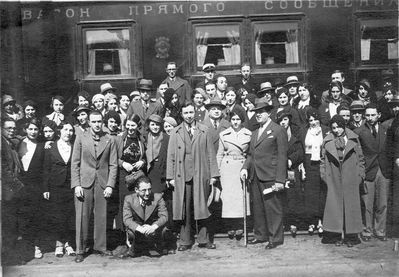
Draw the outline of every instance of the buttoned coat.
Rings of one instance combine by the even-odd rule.
[[[386,179],[390,179],[392,172],[392,168],[390,164],[389,157],[386,147],[387,126],[382,124],[378,124],[378,130],[376,139],[372,134],[371,131],[367,124],[364,124],[360,127],[355,129],[354,132],[359,136],[359,140],[361,145],[365,161],[366,174],[365,181],[374,181],[379,168]]]
[[[76,138],[73,149],[71,163],[71,188],[75,188],[77,186],[81,186],[84,188],[89,188],[96,182],[103,190],[107,187],[115,188],[118,166],[118,159],[115,141],[111,136],[103,132],[101,132],[97,148],[97,154],[95,150],[91,131],[83,133]]]
[[[342,233],[345,223],[345,232],[349,234],[354,233],[358,233],[362,231],[362,220],[360,202],[359,185],[363,182],[365,175],[365,170],[363,153],[357,135],[351,130],[346,128],[347,142],[344,151],[342,164],[339,160],[338,153],[335,145],[334,136],[331,132],[324,139],[322,147],[322,152],[320,168],[321,179],[326,183],[328,188],[323,220],[323,225],[324,229],[330,232]]]
[[[238,83],[234,85],[234,87],[237,91],[240,89],[244,89],[249,93],[251,93],[256,94],[259,88],[258,84],[256,83],[252,77],[250,77],[244,85],[243,80],[242,78]]]
[[[140,199],[139,194],[133,193],[126,196],[124,200],[123,213],[123,221],[126,227],[131,230],[135,231],[137,227],[145,224],[150,225],[156,224],[160,227],[164,226],[168,220],[168,214],[165,202],[162,197],[162,194],[158,193],[154,193],[145,207],[145,212],[140,203]]]
[[[216,160],[216,155],[210,135],[206,126],[196,122],[196,127],[192,140],[192,153],[195,172],[193,178],[193,192],[194,214],[195,220],[205,219],[209,217],[210,213],[207,204],[210,189],[209,182],[211,178],[219,177],[219,171]],[[171,131],[168,148],[167,161],[167,167],[166,176],[167,180],[175,180],[173,195],[173,220],[184,220],[184,214],[185,180],[184,159],[186,150],[184,140],[185,125],[182,123]]]
[[[269,181],[274,182],[285,183],[287,174],[287,162],[288,140],[286,131],[279,125],[271,121],[261,135],[259,139],[258,138],[259,129],[255,130],[252,134],[248,155],[242,169],[248,169],[249,179],[253,179],[256,174],[260,181],[265,182]]]
[[[143,127],[148,117],[152,114],[156,114],[161,116],[163,109],[163,107],[160,102],[158,102],[155,100],[150,99],[148,102],[148,108],[145,112],[142,101],[131,102],[128,109],[126,113],[127,117],[129,117],[133,114],[137,114],[140,118]]]

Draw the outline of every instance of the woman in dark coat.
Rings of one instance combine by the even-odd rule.
[[[247,94],[245,99],[244,100],[244,106],[246,110],[246,116],[244,124],[244,127],[251,131],[252,132],[256,130],[259,126],[259,125],[256,119],[255,112],[252,111],[253,107],[254,108],[257,97],[255,94],[250,93],[248,94]]]
[[[71,190],[71,168],[72,140],[74,133],[74,128],[71,123],[61,123],[59,127],[60,129],[60,139],[55,142],[50,149],[45,149],[43,171],[44,175],[43,180],[43,197],[49,201],[45,213],[45,217],[48,223],[47,229],[50,237],[56,241],[55,256],[61,258],[64,254],[64,250],[67,255],[74,257],[75,253],[69,242],[73,240],[73,236],[71,236],[69,227],[70,223],[75,221],[70,218],[75,215],[74,208],[73,192]]]
[[[335,115],[331,120],[331,133],[325,137],[322,148],[322,153],[320,169],[321,177],[327,185],[328,189],[323,221],[324,229],[327,231],[322,240],[323,243],[335,243],[338,247],[345,243],[349,247],[359,243],[358,233],[362,231],[362,220],[359,187],[363,182],[365,175],[365,166],[364,159],[358,136],[352,131],[345,127],[345,121],[341,116]]]
[[[323,142],[323,138],[327,135],[329,128],[320,124],[320,116],[317,110],[311,107],[307,112],[307,118],[308,124],[306,129],[301,129],[300,139],[305,151],[305,156],[303,165],[305,206],[305,211],[303,221],[308,229],[309,234],[313,234],[316,227],[320,235],[323,231],[322,224],[322,220],[326,190],[325,185],[321,182],[320,173],[320,161],[321,147]]]
[[[304,199],[304,195],[300,183],[300,175],[298,167],[303,162],[304,156],[304,151],[302,143],[295,135],[291,126],[291,114],[281,110],[277,115],[276,121],[287,131],[288,139],[288,150],[287,154],[288,158],[288,175],[286,187],[286,196],[285,215],[286,213],[285,222],[285,226],[289,226],[291,234],[296,237],[297,227],[301,222],[301,218],[303,217]]]
[[[19,231],[22,232],[22,237],[24,241],[30,243],[35,247],[34,252],[34,257],[39,259],[43,257],[40,247],[41,231],[43,231],[42,218],[42,206],[44,200],[42,194],[42,187],[44,152],[44,144],[38,141],[38,138],[40,127],[38,119],[31,119],[25,124],[24,131],[28,136],[21,141],[18,147],[18,155],[21,161],[23,168],[20,174],[20,179],[24,185],[21,201],[24,205],[19,209],[21,222],[20,221]]]
[[[284,110],[287,113],[291,114],[291,125],[295,126],[299,126],[300,121],[299,116],[299,114],[297,110],[291,107],[289,99],[289,93],[287,89],[283,87],[283,88],[278,89],[276,92],[276,96],[279,104],[278,107],[274,107],[274,108],[271,112],[270,117],[275,123],[276,121],[277,113]]]
[[[312,86],[308,83],[301,83],[298,87],[298,91],[299,97],[295,98],[295,101],[294,101],[292,106],[298,111],[299,119],[299,126],[302,127],[306,127],[307,123],[306,112],[312,107],[317,109],[320,105],[320,101],[316,95],[314,91]]]

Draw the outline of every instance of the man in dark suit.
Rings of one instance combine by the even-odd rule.
[[[359,138],[365,159],[366,167],[366,175],[364,185],[364,194],[361,196],[364,203],[364,229],[362,233],[362,237],[364,241],[369,241],[374,234],[381,241],[386,241],[386,224],[388,200],[389,188],[392,168],[386,151],[385,140],[386,142],[387,129],[386,125],[379,123],[380,113],[376,103],[369,103],[365,109],[365,114],[366,122],[360,127],[354,130]]]
[[[241,72],[241,78],[240,82],[234,85],[234,87],[237,91],[242,90],[244,90],[250,93],[256,94],[258,90],[258,86],[255,82],[254,80],[251,76],[251,67],[249,63],[243,63],[241,67],[240,74]]]
[[[248,244],[253,244],[262,243],[268,241],[265,249],[272,249],[283,243],[284,239],[283,234],[283,196],[280,191],[284,189],[287,173],[287,160],[288,140],[286,131],[279,125],[273,122],[270,118],[270,113],[273,107],[264,102],[258,102],[253,110],[256,112],[256,118],[261,127],[253,132],[250,144],[249,153],[241,171],[241,177],[244,181],[248,176],[251,181],[251,193],[253,201],[254,223],[254,232],[255,238]]]
[[[166,68],[166,72],[168,76],[166,78],[163,82],[168,84],[168,87],[174,89],[179,98],[179,101],[181,105],[185,103],[186,101],[190,101],[191,99],[192,89],[187,80],[185,80],[177,76],[176,77],[177,67],[176,62],[169,62]]]
[[[338,81],[342,83],[343,85],[343,89],[342,93],[345,95],[348,95],[352,93],[352,90],[345,87],[344,85],[345,77],[343,71],[339,70],[336,70],[332,73],[331,78],[331,82],[336,81]],[[322,103],[326,103],[329,97],[329,90],[325,90],[327,91],[323,91],[322,94],[321,99]]]
[[[161,115],[162,111],[162,106],[160,102],[158,102],[154,99],[150,99],[150,95],[152,88],[152,80],[142,79],[139,83],[139,88],[141,98],[140,101],[135,101],[137,102],[132,101],[126,113],[128,118],[133,114],[137,114],[141,119],[141,126],[145,126],[146,121],[151,114]],[[143,129],[139,131],[145,131]]]
[[[203,124],[208,127],[208,132],[210,135],[214,146],[215,152],[215,156],[218,150],[219,142],[219,134],[226,129],[230,127],[230,123],[225,119],[223,117],[223,111],[226,107],[221,100],[212,100],[204,106],[208,111],[208,116],[204,118]]]
[[[168,214],[165,202],[162,197],[162,193],[152,193],[151,182],[147,177],[141,177],[137,182],[135,189],[135,193],[126,196],[124,201],[123,214],[123,220],[126,227],[131,245],[128,252],[121,254],[119,258],[124,258],[128,256],[135,257],[140,249],[146,250],[155,249],[155,254],[159,256],[159,252],[163,246],[163,241],[162,234],[163,226],[168,222]]]
[[[107,203],[112,194],[116,181],[118,166],[117,150],[115,140],[109,135],[102,131],[103,119],[102,114],[97,111],[93,111],[89,116],[90,128],[91,129],[77,137],[74,145],[71,163],[71,188],[74,189],[75,197],[76,225],[76,262],[83,262],[87,245],[90,220],[94,207],[94,252],[103,255],[111,256],[113,252],[106,250]]]

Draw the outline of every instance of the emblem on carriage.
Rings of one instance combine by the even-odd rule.
[[[156,37],[155,42],[156,58],[158,58],[165,59],[169,57],[170,41],[170,39],[166,37],[162,36],[157,38]]]

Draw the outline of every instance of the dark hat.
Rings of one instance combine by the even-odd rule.
[[[359,88],[360,85],[364,87],[365,89],[365,90],[369,91],[370,89],[370,82],[366,79],[361,79],[363,80],[359,81],[358,86]]]
[[[222,102],[221,100],[212,100],[207,104],[205,104],[205,107],[208,111],[211,107],[216,106],[217,106],[221,108],[222,110],[226,108],[226,107]]]
[[[37,106],[37,103],[32,100],[28,100],[23,103],[23,106],[24,110],[27,106],[31,106],[35,108],[36,110]]]
[[[252,110],[252,111],[256,111],[263,110],[267,111],[267,112],[272,110],[273,109],[273,105],[271,105],[268,103],[264,101],[256,101],[255,106]]]
[[[292,114],[290,112],[283,109],[283,110],[277,113],[276,116],[276,122],[279,123],[281,122],[284,117],[288,117],[291,121],[292,117]]]
[[[58,130],[57,129],[57,124],[53,121],[49,119],[46,117],[44,117],[41,124],[41,128],[44,129],[45,127],[49,127],[50,128],[54,131]]]
[[[320,120],[320,114],[318,110],[318,109],[312,107],[310,108],[306,111],[306,114],[307,122],[311,116],[312,117],[316,120]]]
[[[111,118],[115,120],[115,121],[119,126],[121,123],[121,118],[119,113],[115,111],[111,110],[109,111],[105,114],[104,119],[105,125],[107,125],[109,119],[111,119]]]
[[[365,108],[364,104],[362,100],[354,100],[350,105],[350,111],[360,110],[363,111],[365,110]]]
[[[214,71],[216,66],[214,65],[216,64],[211,63],[207,63],[203,65],[202,70],[205,72],[209,72]]]
[[[276,78],[274,81],[274,87],[279,87],[284,86],[284,83],[282,79],[280,78]]]
[[[82,97],[89,101],[90,101],[90,95],[87,91],[83,90],[82,90],[78,92],[77,97],[81,96]]]
[[[235,106],[230,113],[230,121],[232,116],[237,115],[243,123],[245,120],[245,110],[241,107],[242,108],[238,108],[241,106],[235,105]]]
[[[388,104],[391,108],[399,106],[399,95],[394,95],[392,100],[389,102],[388,103]]]
[[[139,90],[144,90],[151,91],[152,89],[152,80],[142,79],[141,79],[139,83]]]
[[[330,125],[331,127],[333,123],[335,123],[339,126],[337,127],[345,128],[346,124],[344,118],[341,116],[337,114],[333,116],[330,121]]]
[[[163,124],[163,120],[161,116],[155,114],[151,114],[147,120],[147,124],[149,124],[150,121],[157,122],[155,123]]]
[[[258,92],[257,91],[257,95],[263,94],[269,91],[272,92],[273,92],[274,88],[271,84],[270,82],[264,82],[260,84],[260,88]]]
[[[65,101],[64,97],[60,95],[55,95],[57,96],[52,97],[52,104],[54,100],[57,100],[61,102],[62,103],[66,102]]]
[[[115,87],[111,87],[113,86],[109,83],[105,83],[101,85],[100,88],[100,93],[102,93],[102,94],[107,91],[109,90],[116,91],[116,88]]]
[[[258,98],[255,94],[251,93],[248,94],[244,97],[249,100],[254,106],[256,102],[257,97]]]
[[[286,84],[283,86],[298,85],[299,85],[299,81],[297,76],[289,76],[286,80]]]
[[[282,87],[276,90],[276,95],[278,98],[281,94],[285,93],[288,97],[289,92],[287,88],[286,87]]]
[[[386,69],[381,71],[381,75],[383,79],[383,80],[387,80],[392,78],[394,75],[394,73],[392,69]]]
[[[83,105],[79,105],[78,107],[74,109],[73,114],[73,116],[77,117],[81,111],[85,111],[89,116],[89,114],[91,111],[91,109]]]
[[[173,95],[177,92],[172,88],[169,88],[165,90],[164,95],[164,99],[166,103],[169,103],[172,99]]]

